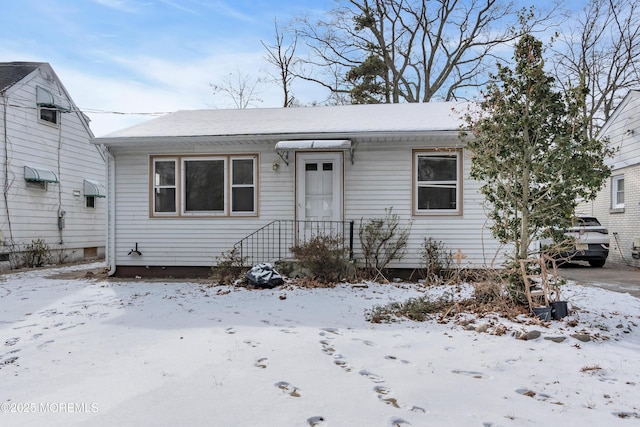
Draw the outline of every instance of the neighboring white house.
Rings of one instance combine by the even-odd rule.
[[[113,274],[167,275],[212,268],[217,256],[237,245],[252,264],[287,257],[287,249],[295,238],[318,232],[341,232],[348,242],[352,220],[354,259],[362,260],[358,235],[360,221],[384,217],[388,208],[400,216],[403,228],[412,225],[408,250],[403,259],[389,267],[414,269],[420,267],[422,242],[429,236],[445,244],[464,268],[493,265],[499,246],[491,236],[478,183],[469,178],[471,160],[459,136],[460,118],[468,103],[418,103],[298,108],[180,111],[92,140],[109,151],[109,213],[107,240],[107,261]]]
[[[0,62],[0,181],[3,190],[0,196],[0,268],[11,268],[23,265],[25,251],[47,249],[53,263],[104,257],[106,203],[105,198],[106,171],[105,152],[90,142],[93,135],[89,127],[89,120],[76,106],[49,64],[38,62]]]
[[[640,91],[630,91],[626,96],[600,131],[599,138],[607,138],[611,147],[617,150],[614,156],[606,162],[612,169],[612,174],[594,201],[580,205],[577,210],[579,214],[594,215],[609,230],[610,242],[609,260],[616,262],[621,262],[640,267]]]

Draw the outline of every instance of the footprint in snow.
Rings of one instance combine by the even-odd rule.
[[[552,396],[542,393],[538,393],[532,390],[526,388],[522,388],[516,390],[517,393],[525,396],[533,398],[540,401],[548,401],[551,397]],[[552,402],[558,404],[562,404],[559,402]]]
[[[354,338],[351,340],[356,341],[361,341],[364,345],[374,347],[377,345],[374,342],[358,338]]]
[[[392,417],[389,421],[388,426],[391,427],[401,427],[410,425],[412,424],[402,418],[396,417]]]
[[[325,426],[327,425],[323,416],[314,416],[307,419],[307,423],[312,427],[316,427]]]
[[[347,372],[351,372],[352,371],[352,367],[345,361],[341,358],[343,357],[339,355],[338,354],[336,358],[333,363],[342,368]]]
[[[50,340],[43,342],[44,343],[38,345],[37,348],[40,349],[48,346],[53,343],[54,343],[54,340]]]
[[[35,324],[31,324],[23,326],[14,327],[13,329],[16,330],[27,328],[35,327],[40,325],[33,323]]]
[[[236,332],[234,328],[232,327],[230,327],[225,330],[226,335],[227,334],[235,334]]]
[[[483,374],[483,373],[475,371],[456,370],[452,370],[453,373],[469,376],[473,378],[479,379],[483,379],[487,377]]]
[[[369,379],[375,383],[380,383],[384,382],[384,379],[378,375],[369,371],[365,370],[362,370],[358,372],[360,375],[368,377]]]
[[[84,325],[84,322],[81,322],[81,323],[68,326],[60,329],[62,331],[74,328],[78,326]]]
[[[386,395],[390,393],[391,391],[390,389],[384,386],[375,386],[374,389],[375,392],[380,395]]]
[[[320,343],[322,346],[322,351],[327,354],[329,355],[333,355],[335,352],[336,351],[334,347],[326,340],[321,340]]]
[[[50,317],[55,315],[62,314],[62,313],[57,311],[57,309],[50,309],[39,312],[38,314],[43,316],[46,317]]]
[[[395,408],[400,408],[400,404],[398,402],[396,398],[390,397],[384,397],[381,395],[378,396],[378,397],[382,402]]]
[[[19,342],[20,338],[19,337],[16,337],[8,339],[5,342],[5,346],[13,346]]]
[[[250,340],[245,340],[244,343],[249,346],[253,348],[259,347],[260,343]]]
[[[268,358],[261,358],[259,359],[258,359],[254,365],[254,366],[258,368],[265,369],[267,368],[267,364]]]
[[[395,356],[391,355],[388,355],[384,357],[385,359],[394,361],[398,361],[403,364],[410,364],[409,360],[399,359]]]
[[[341,331],[337,328],[327,327],[329,328],[323,328],[320,330],[324,331],[319,334],[324,336],[327,335],[323,333],[323,332],[327,332],[336,335],[343,335]]]
[[[278,381],[280,382],[275,383],[275,386],[283,391],[293,397],[301,397],[301,396],[298,389],[287,382],[283,381]]]

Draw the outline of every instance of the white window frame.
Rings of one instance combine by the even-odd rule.
[[[446,150],[414,150],[413,157],[413,215],[461,215],[462,211],[462,154],[461,150]],[[448,157],[455,158],[456,162],[456,176],[455,180],[439,181],[418,181],[419,175],[418,171],[419,165],[419,159],[423,157]],[[455,196],[456,204],[455,208],[447,209],[419,209],[419,188],[429,186],[435,186],[447,188],[455,188]]]
[[[624,185],[624,175],[616,175],[611,178],[611,199],[612,203],[611,205],[612,209],[624,209],[625,206],[624,201],[624,192],[625,194]],[[622,189],[619,188],[622,187]]]

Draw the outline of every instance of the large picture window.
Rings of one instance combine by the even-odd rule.
[[[153,186],[153,216],[210,216],[255,215],[257,202],[256,180],[257,168],[257,156],[226,156],[201,156],[197,157],[179,156],[174,158],[158,157],[152,159],[154,181]]]
[[[459,151],[414,151],[414,214],[457,214],[461,212],[460,206],[461,182],[461,163]]]

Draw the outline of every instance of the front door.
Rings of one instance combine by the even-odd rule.
[[[296,200],[297,208],[296,217],[298,221],[305,221],[298,224],[306,230],[303,234],[307,238],[321,228],[335,231],[335,225],[331,221],[342,221],[343,179],[343,155],[339,152],[323,152],[321,153],[296,153]],[[298,232],[303,232],[300,227]]]

